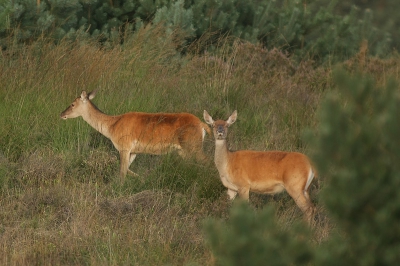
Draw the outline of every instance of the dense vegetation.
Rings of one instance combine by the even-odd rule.
[[[334,63],[324,64],[305,55],[310,52],[305,42],[301,49],[294,45],[281,45],[277,40],[236,38],[239,23],[226,26],[234,35],[204,33],[198,24],[190,34],[167,23],[146,25],[146,18],[159,19],[175,9],[192,10],[193,20],[218,1],[175,1],[126,1],[124,8],[129,9],[128,3],[153,3],[125,14],[138,23],[134,26],[119,24],[117,43],[104,31],[101,38],[91,39],[99,27],[83,28],[83,36],[63,34],[55,41],[59,26],[66,32],[79,31],[75,24],[60,23],[55,4],[70,3],[70,12],[64,22],[74,18],[74,3],[80,8],[80,15],[95,12],[89,6],[117,5],[120,1],[12,1],[2,1],[0,5],[0,27],[2,48],[0,57],[0,265],[238,265],[290,265],[392,265],[399,261],[399,238],[400,200],[397,191],[399,184],[399,107],[400,59],[398,53],[386,50],[384,58],[378,56],[378,44],[361,34],[342,42],[343,48]],[[210,160],[205,163],[182,159],[175,153],[163,156],[139,155],[131,167],[140,176],[128,177],[124,185],[118,182],[118,154],[108,139],[96,132],[80,118],[62,121],[59,114],[84,90],[98,90],[94,103],[107,114],[118,114],[130,111],[159,112],[189,112],[201,118],[204,108],[215,118],[226,119],[233,110],[238,110],[238,122],[231,128],[228,141],[231,149],[284,150],[304,152],[312,158],[320,173],[310,192],[318,211],[312,229],[302,222],[302,213],[287,194],[271,196],[251,194],[249,205],[238,200],[229,203],[213,162],[213,136],[207,136],[204,149]],[[39,34],[28,20],[10,20],[13,8],[30,3],[35,6],[20,13],[19,17],[53,15],[56,20]],[[303,11],[312,12],[313,4],[321,1],[311,1],[305,10],[305,3],[269,1],[274,10],[281,8],[282,26],[297,4]],[[254,5],[265,1],[226,1],[219,8],[242,10],[236,21],[245,21],[242,15],[255,10],[232,4]],[[319,9],[324,15],[328,14],[325,8],[334,8],[333,21],[352,8],[344,3]],[[330,49],[324,34],[315,33],[308,44]],[[384,24],[378,8],[372,23]],[[348,29],[359,27],[353,18]],[[390,47],[397,47],[392,35]],[[40,12],[27,12],[35,10],[39,2]],[[397,4],[388,0],[386,6]],[[118,11],[105,6],[103,10]],[[315,53],[316,58],[327,55]]]
[[[179,35],[185,40],[187,46],[200,38],[210,34],[206,40],[212,43],[218,40],[219,35],[228,35],[238,37],[254,44],[260,43],[269,49],[276,47],[302,59],[310,57],[322,62],[342,60],[355,55],[362,40],[368,40],[371,55],[386,56],[394,49],[400,49],[398,31],[400,20],[396,12],[400,7],[398,0],[358,0],[348,1],[314,0],[303,1],[293,0],[280,1],[270,0],[232,0],[228,1],[212,0],[123,0],[40,0],[36,1],[18,0],[1,0],[0,5],[0,43],[1,47],[7,47],[7,42],[1,39],[12,36],[16,42],[29,43],[44,35],[58,41],[66,38],[71,40],[76,39],[97,38],[106,46],[124,42],[126,38],[125,33],[137,30],[145,25],[163,23],[170,33],[179,31]]]

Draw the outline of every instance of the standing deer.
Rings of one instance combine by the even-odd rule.
[[[81,116],[87,123],[106,137],[111,140],[115,148],[119,151],[120,157],[120,179],[123,180],[128,172],[133,175],[137,175],[128,168],[134,160],[137,154],[143,153],[160,155],[175,150],[183,157],[188,157],[195,153],[196,158],[201,160],[205,159],[202,149],[203,142],[206,132],[211,133],[209,127],[194,115],[187,113],[153,113],[131,112],[120,115],[111,116],[104,113],[97,108],[91,101],[95,96],[95,91],[88,94],[83,90],[80,97],[76,98],[68,108],[60,114],[62,119],[75,118]]]
[[[298,206],[303,212],[308,222],[311,223],[314,213],[314,207],[310,199],[307,191],[316,173],[309,159],[306,155],[295,152],[271,151],[260,151],[242,150],[233,152],[228,150],[227,143],[227,139],[228,127],[236,121],[238,112],[234,111],[227,121],[220,120],[214,121],[212,117],[204,110],[204,119],[206,123],[212,126],[215,140],[215,163],[219,173],[223,185],[228,189],[227,194],[232,201],[238,193],[242,199],[249,200],[249,191],[266,194],[272,194],[279,193],[286,189],[288,193],[294,200]]]

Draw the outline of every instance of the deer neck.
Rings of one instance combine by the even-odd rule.
[[[88,104],[88,111],[84,114],[82,116],[83,119],[91,126],[106,137],[110,139],[110,134],[109,129],[114,120],[114,117],[106,114],[99,110],[94,104],[89,101]]]
[[[215,151],[215,155],[214,159],[216,166],[220,173],[224,173],[227,171],[228,161],[228,157],[230,152],[228,149],[226,140],[216,140]]]

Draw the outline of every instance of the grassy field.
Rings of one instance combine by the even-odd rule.
[[[228,219],[230,205],[213,162],[213,136],[206,136],[205,151],[211,160],[203,165],[195,161],[184,161],[175,154],[161,156],[139,155],[131,167],[140,177],[128,177],[124,184],[118,184],[119,157],[110,141],[95,131],[80,118],[62,121],[59,114],[83,91],[98,90],[94,103],[106,114],[119,114],[130,111],[157,112],[189,112],[202,119],[204,108],[215,118],[227,119],[233,110],[238,110],[238,121],[230,130],[229,142],[231,149],[285,150],[311,153],[310,148],[301,133],[306,129],[314,129],[318,123],[316,116],[322,96],[331,89],[331,66],[314,66],[312,60],[296,63],[278,50],[266,50],[261,47],[235,40],[221,39],[215,53],[195,53],[203,47],[191,47],[191,52],[184,56],[175,51],[176,39],[163,36],[157,29],[143,29],[123,45],[113,49],[102,49],[91,43],[63,43],[56,46],[44,41],[25,47],[12,47],[0,55],[0,265],[69,265],[73,264],[116,265],[213,265],[213,256],[206,243],[202,229],[204,219],[211,217]],[[383,82],[389,76],[399,77],[398,58],[383,60],[370,58],[361,51],[360,55],[340,65],[348,70],[369,72]],[[301,212],[286,193],[272,197],[251,194],[251,205],[261,209],[268,203],[276,206],[276,220],[285,228],[301,218]],[[311,193],[320,213],[312,241],[317,244],[327,237],[334,226],[318,204],[318,187],[314,185]]]

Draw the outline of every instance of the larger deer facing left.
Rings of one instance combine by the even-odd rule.
[[[78,96],[67,109],[61,113],[61,119],[75,118],[80,116],[91,126],[106,137],[111,140],[115,148],[119,151],[120,159],[120,178],[122,182],[128,172],[133,175],[137,175],[128,168],[134,160],[137,154],[143,153],[161,155],[175,150],[183,157],[194,157],[200,160],[206,159],[202,149],[204,139],[206,132],[211,134],[209,127],[194,115],[187,113],[154,113],[132,112],[119,115],[108,115],[99,110],[91,101],[94,97],[96,92],[87,93],[83,90],[79,98]]]

